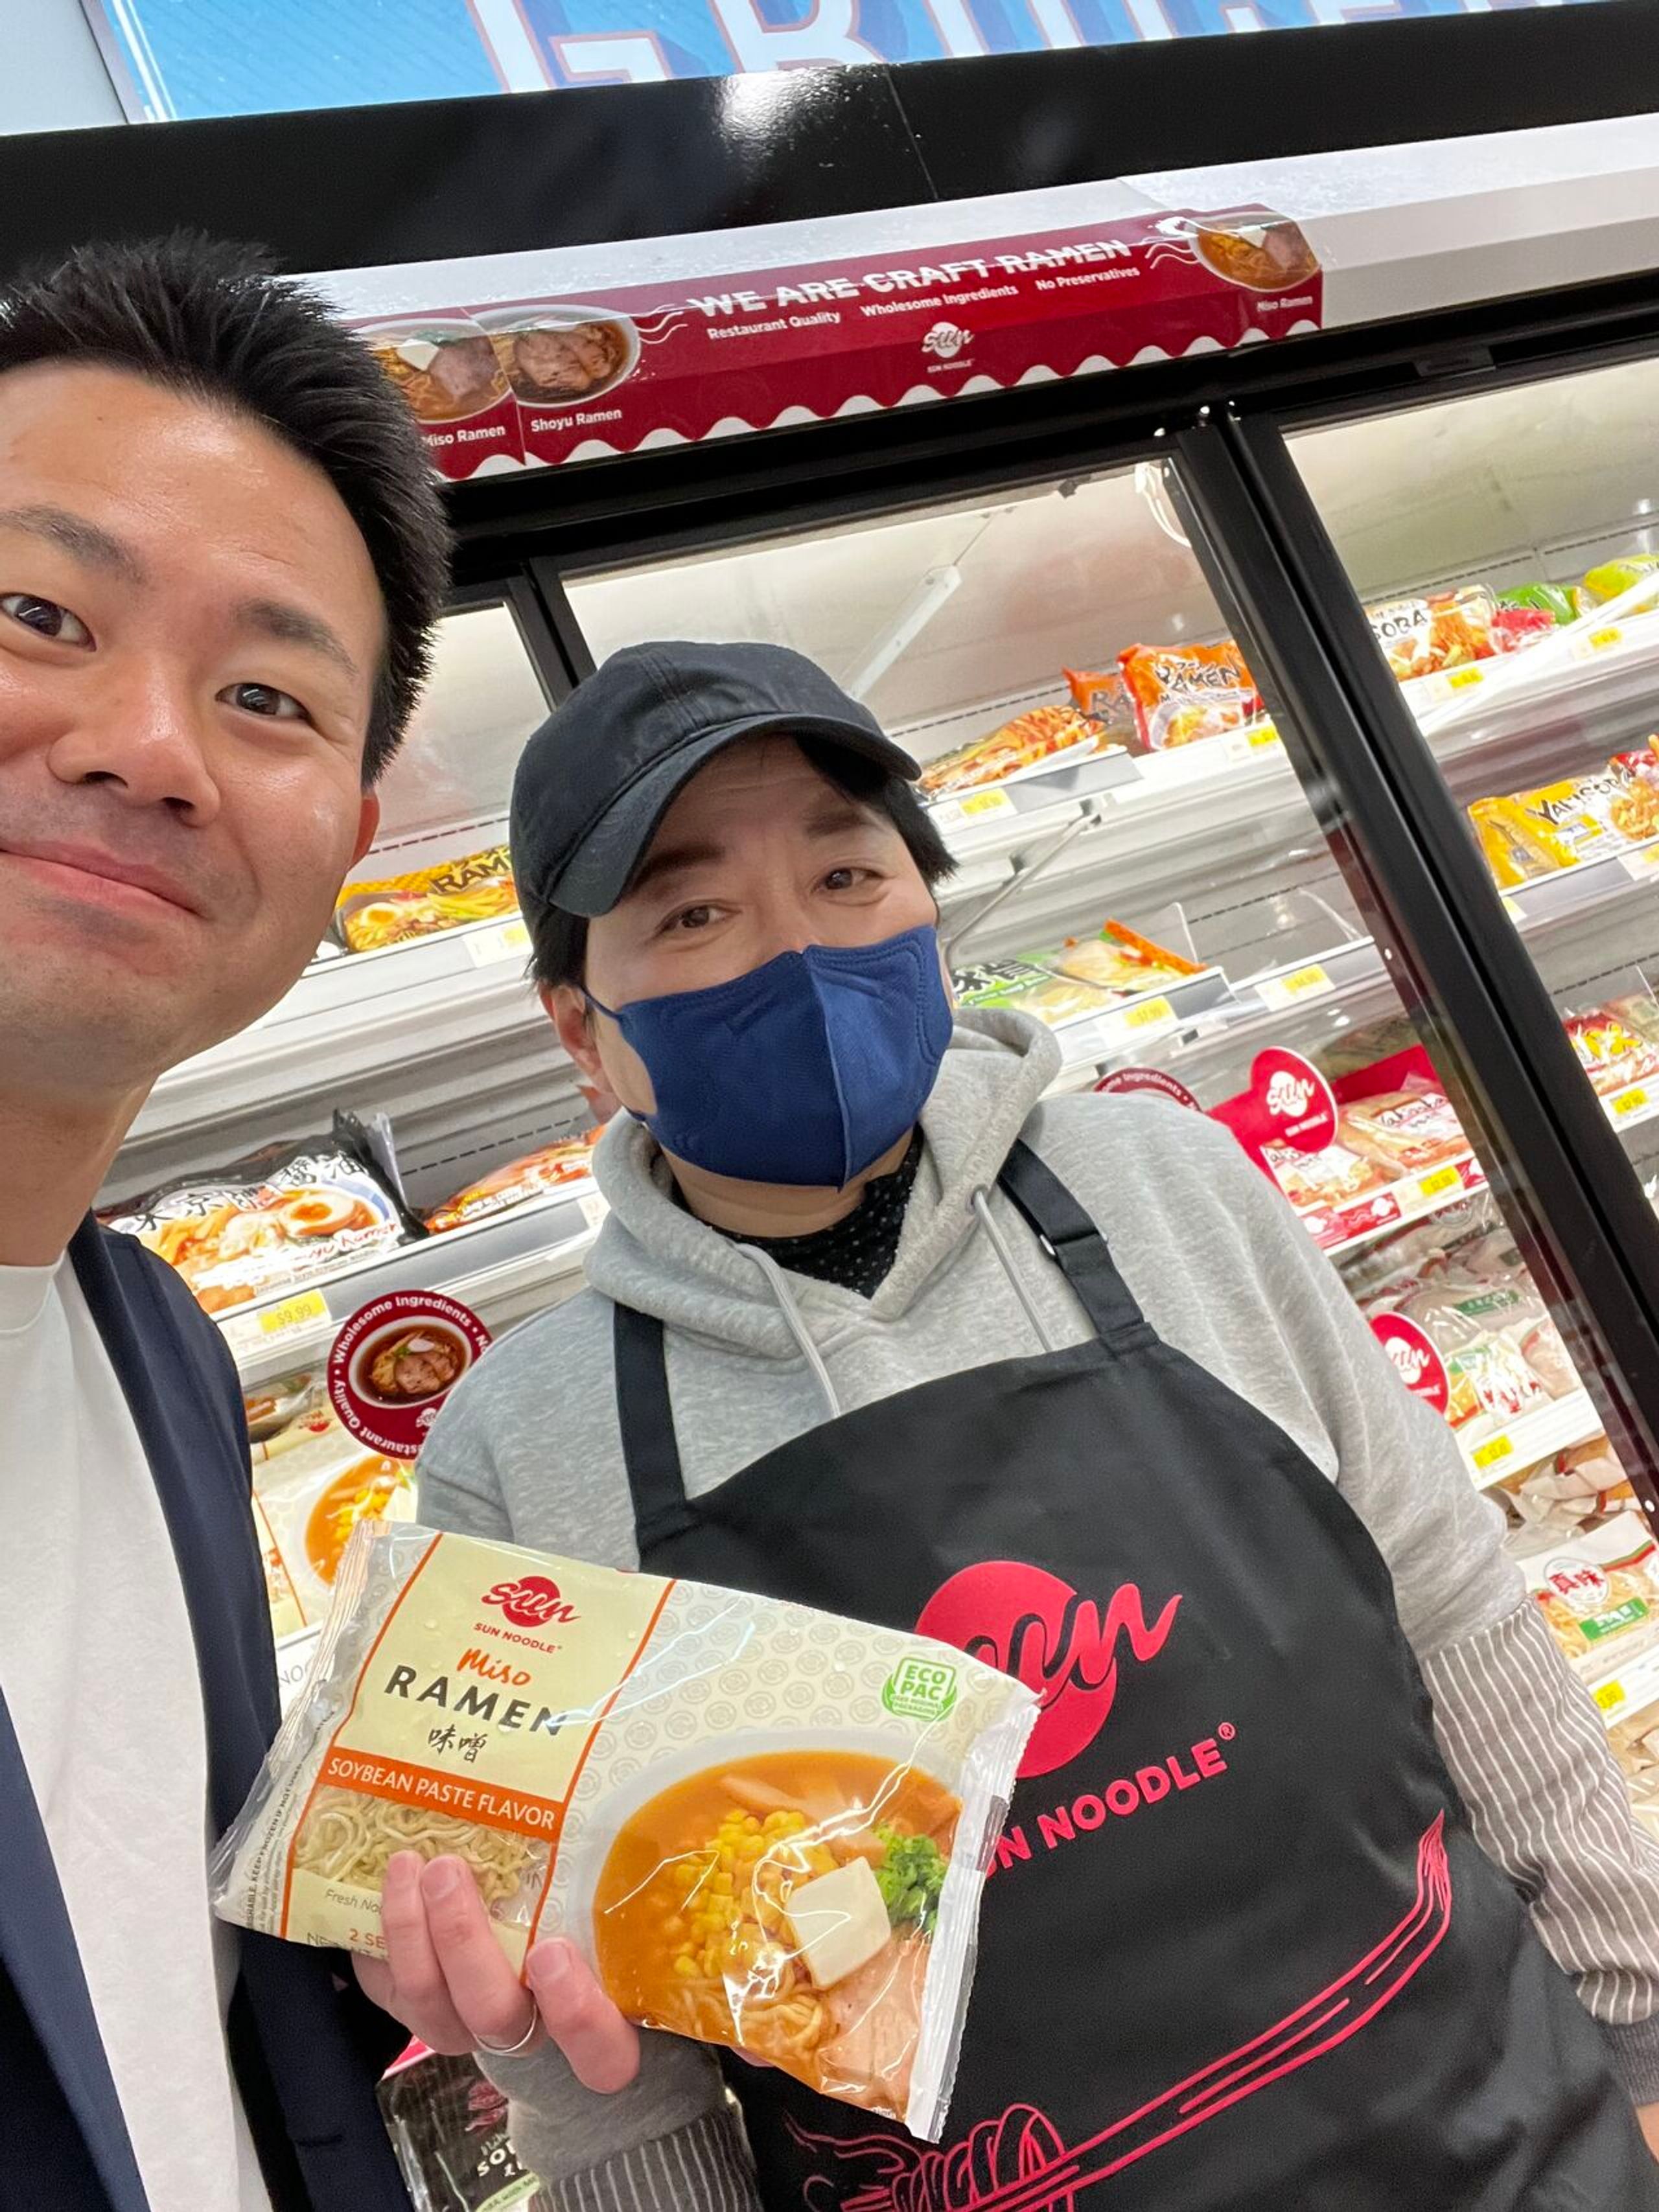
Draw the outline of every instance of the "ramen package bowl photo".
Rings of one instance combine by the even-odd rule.
[[[981,1889],[1037,1705],[1031,1690],[946,1644],[731,1590],[591,1566],[509,1547],[369,1519],[350,1539],[307,1684],[213,1863],[213,1901],[222,1917],[287,1939],[378,1954],[383,1877],[393,1853],[453,1854],[471,1865],[504,1952],[516,1968],[539,1939],[562,1934],[578,1944],[622,2010],[647,2026],[738,2049],[934,2141],[943,2128],[969,1988]]]

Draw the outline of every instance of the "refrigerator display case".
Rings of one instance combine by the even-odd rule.
[[[999,446],[985,426],[1043,398],[1009,392],[945,440],[923,419],[882,425],[879,471],[836,489],[837,422],[818,424],[815,485],[798,512],[764,483],[763,443],[684,455],[684,499],[666,520],[625,486],[669,482],[661,453],[582,471],[455,490],[471,581],[444,621],[433,690],[386,786],[381,835],[346,890],[333,936],[289,998],[246,1032],[164,1078],[115,1166],[106,1199],[164,1192],[173,1245],[241,1365],[287,1674],[296,1680],[343,1540],[362,1512],[413,1510],[407,1466],[366,1455],[332,1425],[318,1377],[341,1323],[385,1290],[445,1291],[501,1331],[574,1291],[603,1207],[584,1150],[597,1115],[532,994],[503,840],[513,765],[526,735],[576,677],[643,637],[683,635],[781,641],[818,659],[912,750],[957,868],[942,890],[942,933],[962,1004],[1021,1007],[1056,1031],[1062,1089],[1147,1090],[1228,1126],[1336,1267],[1402,1376],[1454,1431],[1470,1479],[1502,1507],[1514,1553],[1658,1809],[1659,1569],[1638,1504],[1654,1510],[1659,1376],[1659,930],[1651,905],[1659,873],[1659,485],[1648,442],[1659,368],[1641,356],[1403,408],[1367,398],[1345,365],[1341,406],[1283,376],[1244,418],[1197,404],[1166,423],[1135,423],[1117,397],[1084,434]],[[245,1202],[254,1154],[280,1139],[314,1161],[343,1146],[392,1224],[371,1248],[306,1237],[308,1197]],[[199,1245],[228,1236],[260,1255],[259,1269],[203,1262]]]

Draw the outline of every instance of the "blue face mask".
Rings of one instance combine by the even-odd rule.
[[[710,1174],[764,1183],[843,1188],[906,1134],[931,1091],[952,1026],[934,929],[930,924],[866,947],[814,946],[783,954],[722,986],[639,1000],[613,1011],[589,995],[589,1003],[614,1019],[650,1075],[657,1105],[645,1123],[666,1151]]]

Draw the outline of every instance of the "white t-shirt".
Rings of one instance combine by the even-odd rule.
[[[0,1267],[0,1681],[47,1835],[108,2061],[152,2212],[269,2212],[269,2203],[228,2062],[223,2023],[236,1968],[234,1936],[211,1917],[207,1893],[207,1745],[199,1672],[182,1585],[153,1478],[130,1411],[66,1257],[56,1268]]]

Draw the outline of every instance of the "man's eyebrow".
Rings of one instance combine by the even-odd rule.
[[[360,673],[356,662],[335,630],[319,617],[289,602],[256,597],[240,602],[234,611],[239,624],[277,641],[301,646],[325,656],[354,678]]]
[[[131,584],[140,585],[145,580],[144,567],[132,549],[102,526],[62,507],[41,504],[0,509],[0,526],[31,534],[53,544],[85,566],[114,574]]]
[[[708,840],[659,848],[650,854],[629,884],[626,896],[630,898],[668,878],[683,873],[694,867],[719,860],[724,855],[725,847]]]
[[[878,812],[850,794],[836,793],[826,796],[815,805],[803,824],[806,835],[816,839],[826,839],[839,836],[854,828],[880,828],[883,824]]]

